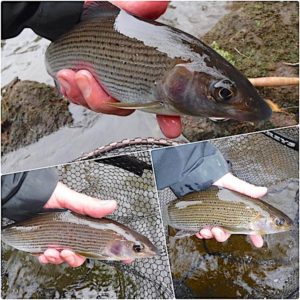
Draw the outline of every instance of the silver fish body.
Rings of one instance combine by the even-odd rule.
[[[122,260],[149,257],[156,255],[158,251],[148,238],[121,224],[113,220],[103,218],[97,219],[81,215],[68,211],[62,212],[54,212],[41,214],[34,217],[15,224],[10,225],[2,230],[2,241],[19,250],[35,254],[40,254],[49,248],[54,248],[59,250],[70,249],[76,253],[86,257],[102,260]]]
[[[165,209],[165,217],[168,225],[187,233],[193,234],[206,227],[211,228],[217,226],[221,227],[231,234],[267,234],[287,231],[291,229],[292,223],[291,219],[282,212],[270,205],[258,199],[254,199],[226,189],[211,188],[205,191],[190,193],[177,200],[170,202]]]
[[[271,114],[271,109],[260,97],[249,81],[229,63],[212,49],[193,36],[172,27],[156,22],[139,19],[128,14],[124,11],[114,10],[113,12],[96,17],[86,18],[70,31],[51,43],[46,52],[46,64],[49,74],[55,78],[57,73],[63,69],[71,69],[75,71],[83,69],[90,71],[102,87],[109,94],[122,103],[110,104],[116,107],[127,109],[141,109],[149,112],[170,115],[193,115],[197,116],[227,118],[252,121],[267,119]]]

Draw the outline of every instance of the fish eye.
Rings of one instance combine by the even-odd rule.
[[[140,253],[144,248],[144,246],[140,244],[134,244],[133,246],[133,250],[138,253]]]
[[[233,94],[234,93],[230,90],[225,88],[221,88],[219,91],[219,97],[224,100],[226,100],[230,99]]]
[[[216,101],[228,101],[235,93],[236,88],[235,87],[234,83],[227,79],[224,79],[214,83],[211,89],[212,90],[212,94]]]
[[[283,218],[277,218],[275,219],[275,223],[277,226],[281,226],[285,224],[285,219]]]

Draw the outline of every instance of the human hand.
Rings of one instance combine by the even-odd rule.
[[[83,106],[97,112],[122,116],[126,116],[132,113],[134,111],[115,108],[107,104],[109,103],[118,101],[110,96],[101,85],[96,80],[91,73],[85,70],[82,70],[75,72],[69,69],[65,69],[58,72],[56,77],[60,85],[62,94],[68,98],[72,103]],[[110,1],[115,5],[134,15],[144,18],[151,19],[155,19],[165,12],[168,5],[168,1]],[[157,115],[157,120],[161,130],[166,137],[171,138],[177,138],[181,133],[182,129],[180,116],[169,116]]]
[[[115,200],[101,200],[94,198],[88,196],[77,192],[72,190],[59,181],[53,193],[48,201],[43,208],[49,208],[68,209],[79,214],[86,215],[96,218],[101,218],[113,212],[117,208],[117,204]],[[75,254],[72,250],[62,250],[61,252],[55,249],[49,248],[43,254],[39,256],[40,263],[45,264],[57,264],[66,263],[73,267],[77,267],[83,264],[86,258],[80,255]],[[123,262],[127,263],[133,262],[130,260]]]
[[[128,12],[129,13],[139,17],[151,20],[155,20],[163,14],[164,14],[167,9],[169,1],[108,1],[110,2],[114,5]]]
[[[236,177],[232,173],[227,173],[220,179],[213,183],[213,185],[226,188],[235,191],[253,198],[259,198],[263,196],[267,193],[267,188],[253,185],[246,182]],[[208,239],[215,238],[219,242],[223,242],[227,240],[231,235],[220,227],[214,227],[210,229],[205,228],[195,235],[201,239]],[[259,235],[249,235],[250,239],[255,247],[260,248],[263,246],[263,238]]]

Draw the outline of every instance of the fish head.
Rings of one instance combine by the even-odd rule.
[[[252,225],[252,228],[254,232],[261,234],[269,234],[274,233],[285,232],[291,230],[293,225],[293,221],[286,215],[282,212],[272,207],[272,210],[265,214],[259,214],[255,219]]]
[[[168,73],[163,80],[162,89],[164,96],[165,102],[176,110],[184,114],[207,117],[226,118],[242,121],[256,121],[268,119],[271,115],[272,111],[268,105],[259,95],[256,90],[248,80],[236,69],[222,58],[223,66],[218,65],[218,69],[203,62],[199,65],[194,63],[178,64],[172,69]]]
[[[281,214],[271,214],[271,221],[269,222],[270,226],[270,228],[273,228],[274,232],[283,232],[291,230],[293,225],[293,221],[286,215],[281,212],[279,213]]]
[[[116,260],[122,260],[152,257],[160,253],[158,250],[146,237],[140,235],[143,239],[132,239],[128,240],[122,239],[118,239],[111,242],[108,247],[108,256],[113,258]]]

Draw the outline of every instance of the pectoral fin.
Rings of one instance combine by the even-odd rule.
[[[174,237],[175,239],[179,238],[188,237],[194,235],[196,233],[198,233],[193,231],[179,230]]]
[[[108,258],[109,257],[101,256],[93,253],[87,252],[83,252],[84,251],[80,252],[76,252],[76,254],[80,255],[86,258],[89,258],[101,260],[107,260]]]
[[[117,102],[107,103],[107,105],[117,108],[124,109],[157,109],[161,107],[161,105],[159,101],[153,101],[155,102],[145,103],[127,103]]]
[[[34,253],[30,252],[29,254],[36,257],[40,256],[40,255],[44,254],[44,252],[36,253]]]
[[[254,234],[253,230],[252,230],[248,228],[241,227],[237,227],[221,226],[223,227],[221,228],[230,234]]]

